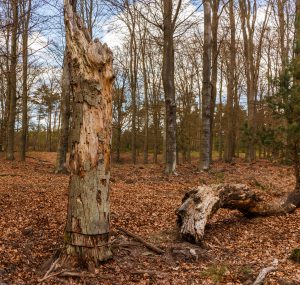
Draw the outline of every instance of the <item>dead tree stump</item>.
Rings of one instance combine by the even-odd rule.
[[[291,203],[287,202],[280,204],[273,204],[265,202],[260,195],[251,190],[247,185],[241,184],[221,184],[219,185],[201,186],[186,193],[182,201],[182,205],[176,210],[177,218],[177,223],[180,229],[180,233],[184,239],[193,242],[200,242],[203,238],[206,224],[211,217],[216,213],[218,209],[222,208],[238,210],[247,217],[266,216],[274,215],[291,212],[297,207]]]
[[[67,255],[73,256],[86,263],[96,265],[112,256],[109,243],[109,190],[110,168],[110,158],[112,127],[112,87],[114,75],[112,68],[112,53],[106,44],[102,45],[98,39],[92,40],[88,30],[84,27],[82,19],[76,14],[69,0],[64,0],[64,14],[66,33],[66,44],[70,75],[71,90],[73,106],[73,111],[71,129],[70,177],[67,221],[65,231],[65,244]]]

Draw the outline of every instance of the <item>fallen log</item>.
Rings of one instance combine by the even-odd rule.
[[[218,209],[222,208],[238,210],[249,218],[251,217],[275,215],[292,212],[297,207],[288,201],[281,204],[275,203],[269,203],[263,200],[261,196],[250,189],[247,185],[241,184],[219,184],[217,185],[204,185],[192,190],[185,194],[181,206],[176,210],[177,218],[177,223],[180,229],[180,233],[183,238],[191,242],[200,242],[204,235],[205,226],[210,218],[216,213]]]

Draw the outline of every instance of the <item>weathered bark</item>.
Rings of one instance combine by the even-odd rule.
[[[211,137],[210,133],[211,129],[210,130],[211,115],[211,94],[212,90],[211,85],[211,41],[212,37],[211,28],[211,8],[209,0],[204,0],[204,35],[203,58],[203,78],[202,101],[202,120],[201,133],[200,166],[201,170],[208,170],[210,166],[210,152],[211,142],[210,144]]]
[[[66,32],[67,55],[71,68],[70,76],[73,99],[73,115],[71,134],[71,146],[70,165],[71,175],[69,187],[69,195],[67,221],[65,232],[66,253],[70,256],[74,256],[89,266],[97,265],[99,261],[106,260],[112,256],[108,241],[109,235],[109,195],[110,159],[112,124],[112,84],[113,80],[112,61],[112,54],[106,44],[102,45],[98,39],[92,40],[83,26],[82,20],[74,13],[68,0],[64,0],[64,9]]]
[[[16,100],[17,95],[16,84],[17,80],[16,76],[17,60],[17,51],[18,17],[18,0],[12,0],[11,2],[13,14],[13,21],[11,41],[11,56],[10,75],[10,79],[8,83],[10,92],[9,101],[9,113],[7,125],[7,139],[6,160],[15,160],[14,154],[15,130],[16,104]]]
[[[221,184],[219,185],[201,186],[186,193],[183,199],[182,204],[176,211],[178,219],[177,221],[180,228],[180,232],[183,238],[193,242],[200,242],[203,238],[206,224],[211,217],[216,213],[218,209],[222,208],[238,210],[247,217],[265,216],[276,215],[286,213],[293,211],[296,207],[294,204],[287,201],[281,204],[273,204],[265,202],[259,195],[248,188],[248,186],[241,184]]]
[[[70,75],[69,64],[67,60],[67,54],[65,50],[65,53],[63,67],[62,81],[61,83],[62,87],[61,102],[61,126],[60,130],[59,143],[57,153],[56,166],[55,173],[67,173],[68,171],[66,165],[67,153],[68,149],[70,116],[70,91],[71,93],[70,84]]]
[[[22,47],[23,74],[22,91],[22,132],[21,136],[20,155],[20,160],[25,161],[27,141],[28,127],[28,108],[27,104],[28,98],[28,46],[28,36],[29,22],[31,15],[31,0],[23,1],[22,6],[24,20],[23,27],[22,42],[23,40]],[[26,10],[26,2],[28,2],[27,5],[27,12]]]

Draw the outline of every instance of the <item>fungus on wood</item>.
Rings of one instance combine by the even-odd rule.
[[[183,238],[191,242],[200,242],[203,238],[206,224],[212,216],[216,213],[218,209],[223,208],[235,210],[238,210],[247,217],[265,216],[276,215],[293,211],[296,207],[294,204],[287,202],[281,204],[269,203],[263,200],[261,196],[250,189],[247,185],[241,184],[221,184],[219,185],[201,186],[186,193],[183,199],[180,207],[176,210],[177,218],[177,223],[180,229],[180,233]]]
[[[112,254],[108,243],[109,235],[109,221],[110,217],[109,208],[110,155],[112,127],[112,85],[113,81],[112,58],[112,53],[106,44],[101,44],[98,39],[92,41],[90,36],[81,19],[72,8],[69,0],[64,0],[64,15],[66,34],[66,44],[67,54],[70,70],[70,78],[73,101],[73,114],[71,128],[71,143],[70,166],[71,176],[69,186],[69,194],[67,220],[65,231],[65,238],[66,252],[68,256],[73,256],[86,264],[95,266],[101,261],[107,260]]]

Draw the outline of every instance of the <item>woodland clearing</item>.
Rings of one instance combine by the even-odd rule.
[[[294,248],[300,247],[299,228],[300,210],[282,216],[248,219],[238,212],[221,209],[208,224],[203,241],[200,245],[183,242],[177,234],[175,211],[180,204],[184,193],[196,185],[218,183],[244,183],[265,193],[266,197],[280,199],[295,186],[292,167],[273,164],[262,159],[254,163],[245,163],[242,159],[230,164],[215,161],[210,171],[203,173],[198,172],[197,161],[191,164],[182,164],[178,166],[178,176],[169,177],[163,174],[164,165],[144,164],[131,165],[125,157],[122,164],[113,164],[111,179],[111,237],[114,258],[99,267],[95,276],[75,278],[54,276],[38,284],[252,284],[261,269],[270,265],[275,258],[279,261],[278,269],[268,274],[265,284],[300,284],[300,266],[288,258]],[[39,272],[41,265],[63,246],[63,232],[65,226],[69,177],[65,175],[57,175],[53,173],[55,158],[55,153],[29,153],[27,162],[7,161],[1,155],[0,172],[0,227],[0,284],[37,284],[41,276]],[[119,231],[119,227],[135,233],[164,250],[164,254],[158,255]]]

